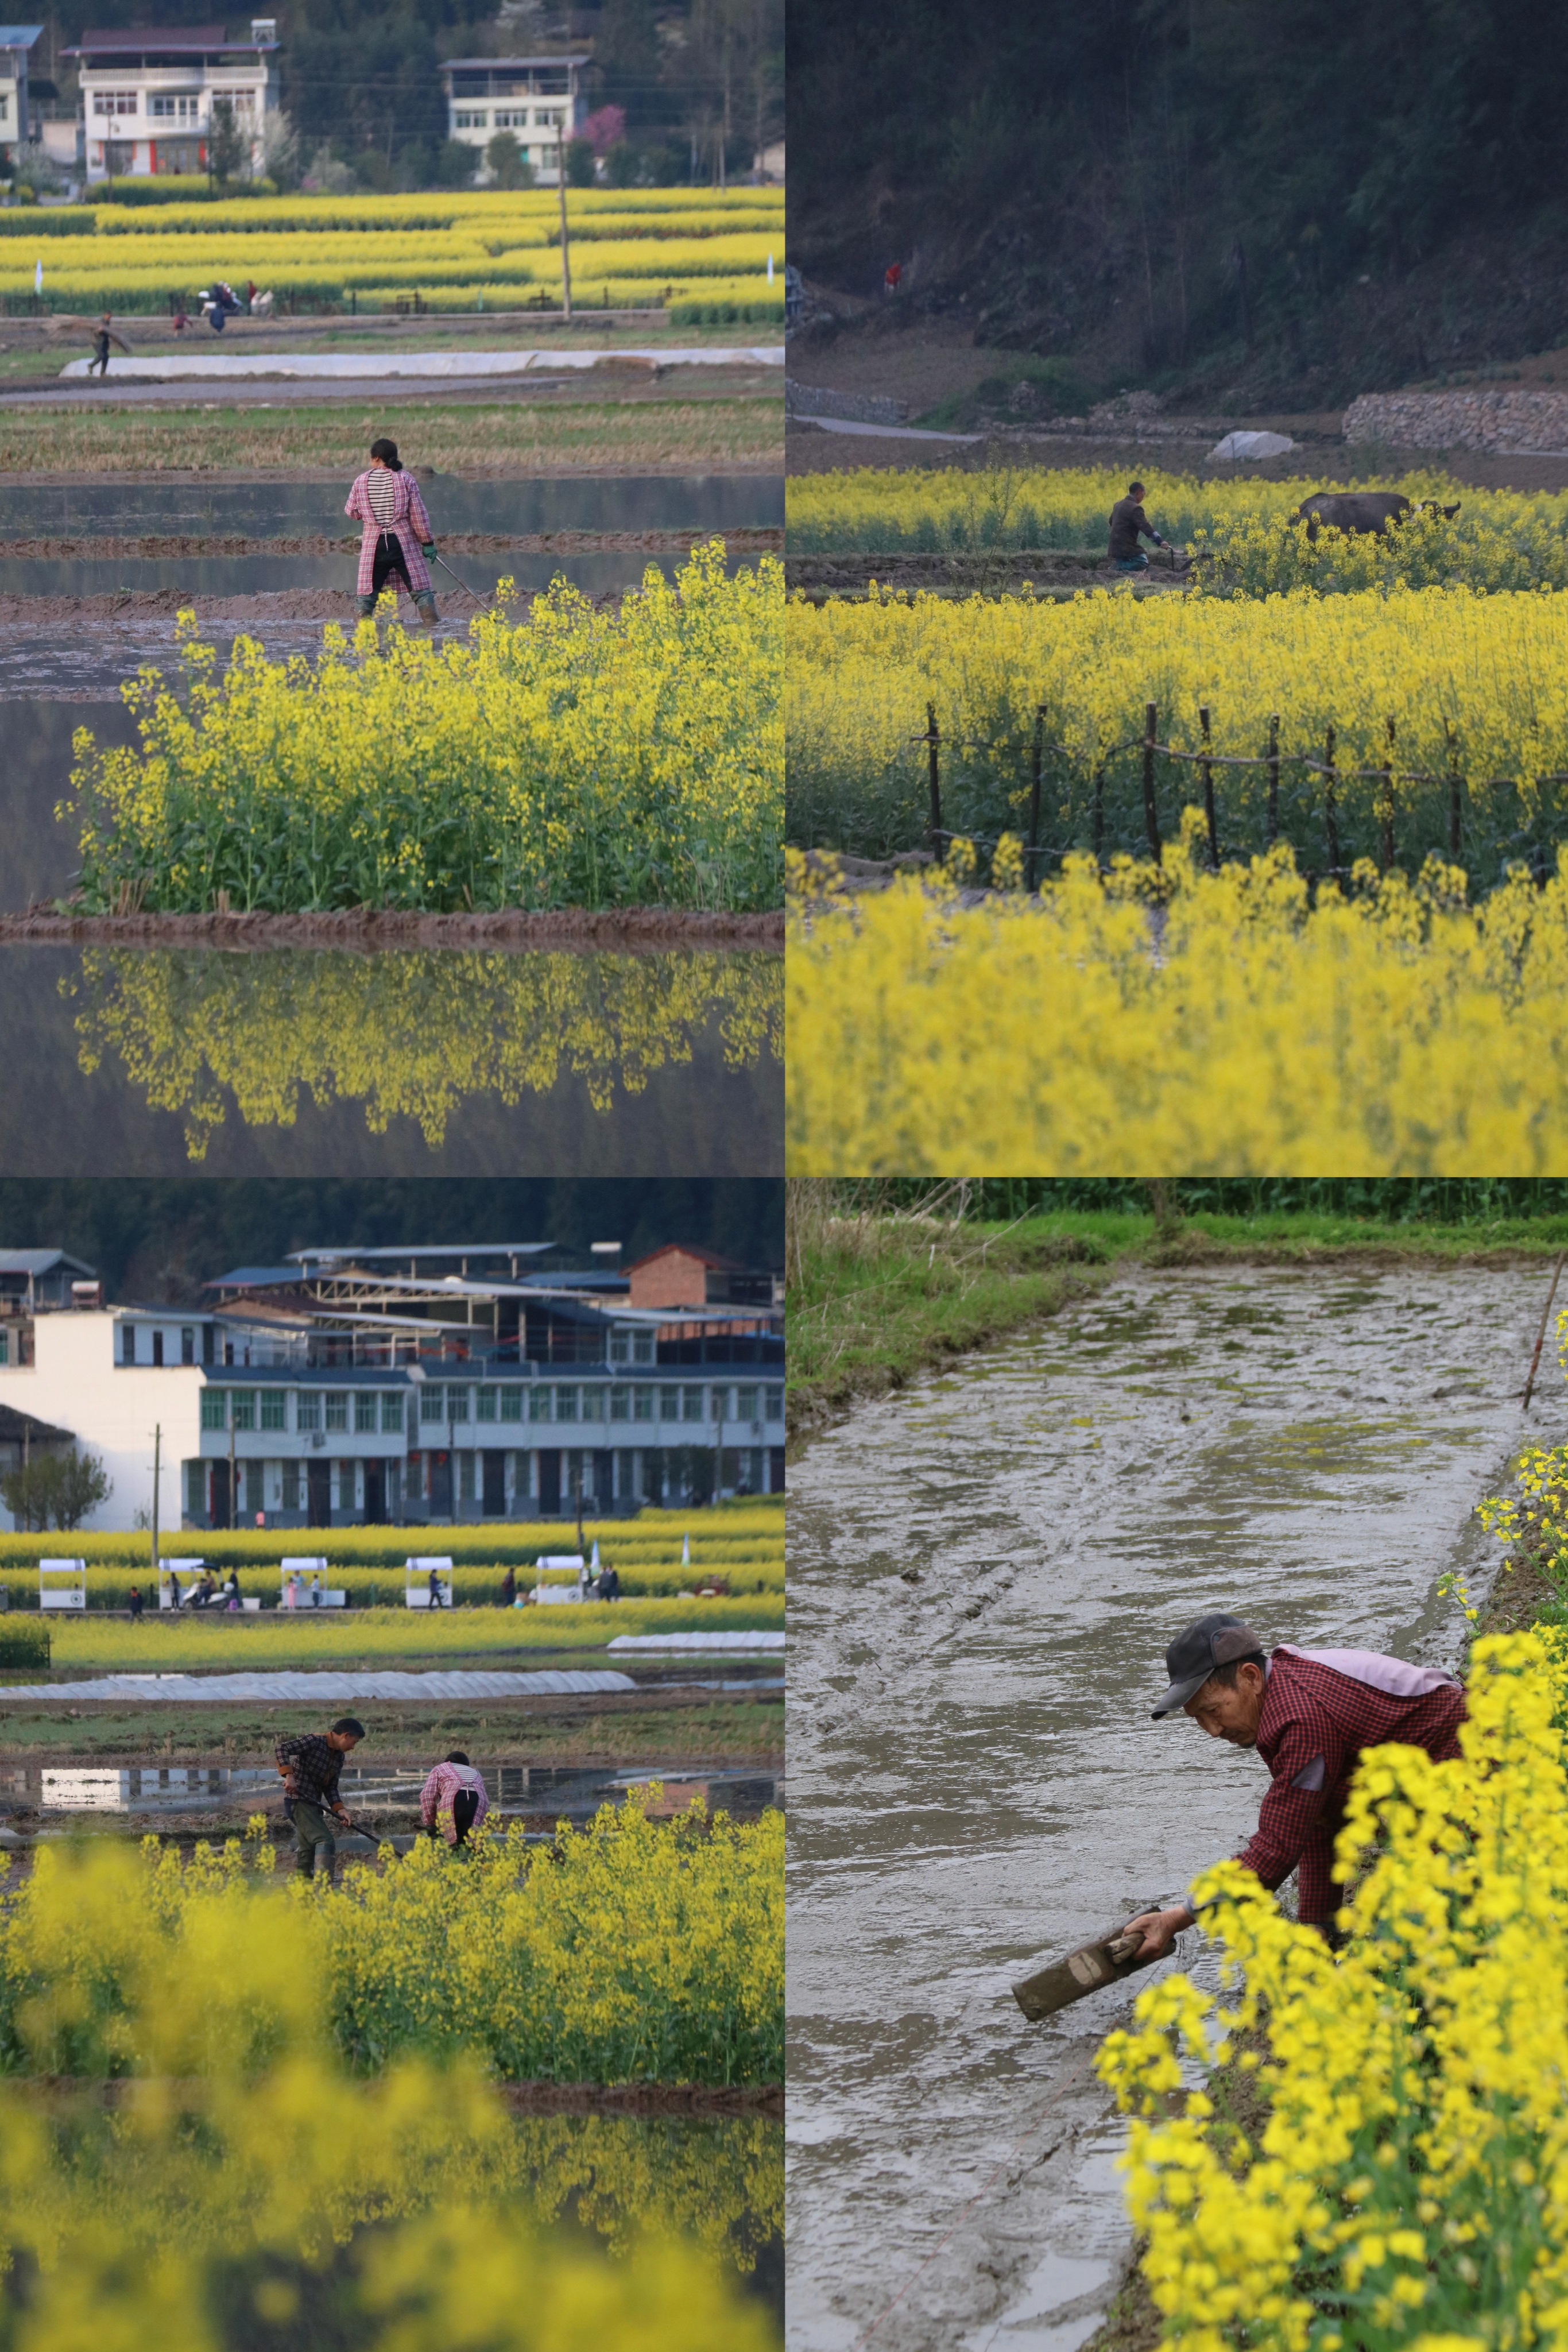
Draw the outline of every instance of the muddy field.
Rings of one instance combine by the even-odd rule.
[[[1206,1609],[1244,1610],[1266,1641],[1375,1647],[1422,1663],[1452,1664],[1466,1627],[1437,1583],[1450,1567],[1483,1592],[1498,1557],[1472,1514],[1505,1481],[1515,1449],[1561,1424],[1561,1394],[1542,1393],[1523,1423],[1519,1399],[1543,1301],[1542,1269],[1392,1267],[1132,1272],[1020,1339],[922,1380],[811,1441],[790,1473],[789,2242],[791,2352],[851,2352],[870,2335],[880,2352],[1076,2352],[1106,2313],[1131,2246],[1115,2165],[1124,2133],[1092,2073],[1101,2038],[1126,2020],[1136,1984],[1090,1997],[1042,2027],[1026,2027],[1009,1991],[1014,1979],[1179,1889],[1249,1831],[1266,1780],[1255,1757],[1210,1748],[1187,1723],[1149,1721],[1166,1642]],[[1202,1938],[1187,1935],[1176,1964],[1210,1969]]]
[[[787,557],[786,572],[789,590],[816,603],[864,597],[873,583],[884,593],[925,593],[960,597],[981,593],[988,596],[1032,594],[1041,600],[1068,597],[1086,590],[1129,585],[1136,597],[1183,592],[1193,575],[1168,565],[1163,551],[1152,557],[1147,572],[1124,574],[1096,551],[1008,551],[995,554],[873,554]]]
[[[327,948],[369,954],[389,950],[478,947],[522,953],[542,950],[651,954],[678,950],[783,950],[784,913],[733,914],[643,908],[606,912],[583,911],[431,914],[361,909],[287,915],[254,913],[72,915],[46,908],[0,917],[0,944],[116,945],[128,948],[185,947],[256,953],[297,947]]]

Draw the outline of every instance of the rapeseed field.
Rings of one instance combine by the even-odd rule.
[[[506,608],[475,618],[468,642],[439,647],[396,634],[383,648],[370,620],[350,638],[329,625],[321,657],[270,662],[258,641],[238,638],[226,670],[183,617],[187,674],[180,694],[152,668],[123,690],[141,724],[141,747],[102,749],[79,731],[70,813],[80,821],[82,902],[87,909],[297,911],[353,906],[437,909],[628,906],[753,909],[779,904],[783,794],[783,570],[773,557],[726,577],[722,541],[697,547],[672,585],[654,566],[616,612],[601,611],[560,579],[517,625]]]
[[[1288,847],[1208,872],[1202,813],[1192,808],[1162,867],[1122,859],[1103,879],[1091,858],[1075,856],[1035,899],[1015,887],[977,906],[960,903],[965,859],[936,884],[907,877],[849,908],[815,890],[798,897],[786,961],[789,1034],[787,1157],[791,1174],[1135,1174],[1154,1164],[1197,1174],[1538,1174],[1568,1164],[1568,850],[1541,887],[1522,867],[1473,908],[1461,872],[1431,859],[1415,882],[1368,863],[1311,898]],[[1016,881],[1021,866],[1015,836],[1002,866]]]

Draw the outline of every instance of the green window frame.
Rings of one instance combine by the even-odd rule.
[[[325,1427],[329,1432],[346,1432],[349,1426],[348,1396],[345,1391],[328,1391],[325,1395]]]
[[[260,1427],[267,1431],[284,1431],[287,1427],[287,1392],[282,1390],[266,1390],[261,1392],[260,1415]]]
[[[500,1418],[503,1423],[518,1423],[523,1420],[524,1392],[521,1385],[515,1383],[502,1386],[500,1392]]]
[[[404,1401],[402,1393],[397,1391],[383,1391],[380,1396],[381,1427],[382,1433],[402,1433],[404,1426],[403,1405]]]
[[[201,1399],[201,1426],[204,1431],[223,1431],[226,1426],[226,1392],[224,1389],[204,1387]]]
[[[549,1423],[551,1419],[552,1391],[548,1385],[537,1384],[529,1390],[529,1421],[536,1423]]]
[[[699,1423],[704,1419],[703,1405],[703,1390],[700,1385],[685,1387],[682,1392],[682,1420],[685,1423]]]
[[[256,1426],[256,1391],[247,1390],[234,1390],[229,1392],[232,1400],[232,1425],[235,1431],[253,1431]]]
[[[296,1392],[296,1432],[305,1433],[319,1432],[321,1427],[321,1399],[319,1391],[308,1390]]]
[[[495,1423],[497,1418],[497,1393],[494,1385],[481,1385],[477,1388],[476,1402],[476,1419],[481,1423]]]
[[[579,1418],[579,1391],[576,1384],[557,1386],[555,1419],[559,1423],[575,1423]]]
[[[423,1423],[439,1423],[444,1419],[444,1389],[439,1384],[427,1383],[421,1389],[420,1419]]]
[[[631,1400],[632,1392],[627,1386],[612,1386],[610,1392],[610,1420],[613,1423],[626,1423],[632,1418]]]
[[[354,1394],[354,1427],[356,1433],[374,1433],[377,1427],[377,1394],[371,1391],[357,1391]]]
[[[634,1422],[651,1423],[654,1419],[654,1402],[655,1391],[652,1385],[639,1385],[632,1391],[633,1405],[632,1417]]]

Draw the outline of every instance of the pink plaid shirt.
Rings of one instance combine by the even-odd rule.
[[[1343,1822],[1349,1787],[1363,1749],[1390,1741],[1424,1748],[1437,1761],[1458,1756],[1458,1731],[1467,1711],[1463,1688],[1454,1681],[1372,1653],[1327,1653],[1346,1662],[1343,1670],[1285,1644],[1272,1654],[1256,1744],[1271,1772],[1271,1784],[1261,1803],[1257,1831],[1237,1857],[1273,1891],[1298,1867],[1298,1913],[1303,1922],[1322,1926],[1331,1921],[1340,1901],[1331,1875],[1334,1841]]]
[[[455,1797],[461,1788],[476,1793],[477,1804],[473,1826],[477,1827],[488,1811],[488,1800],[482,1776],[476,1768],[443,1761],[433,1769],[423,1788],[421,1801],[422,1822],[426,1829],[434,1828],[439,1820],[442,1832],[449,1843],[455,1843],[456,1832],[453,1809]]]
[[[420,543],[432,541],[434,536],[423,499],[412,475],[405,469],[385,476],[396,490],[390,529],[402,543],[412,589],[416,595],[433,589]],[[383,527],[376,519],[369,500],[369,471],[356,478],[345,507],[345,514],[363,523],[356,593],[366,597],[372,593],[374,555]]]

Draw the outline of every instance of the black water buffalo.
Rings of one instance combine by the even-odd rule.
[[[1321,524],[1349,533],[1385,534],[1415,510],[1410,500],[1401,493],[1385,491],[1319,492],[1304,500],[1291,520],[1308,522],[1308,539],[1314,542]],[[1459,510],[1459,504],[1439,508],[1435,500],[1421,500],[1420,510],[1453,519]]]

